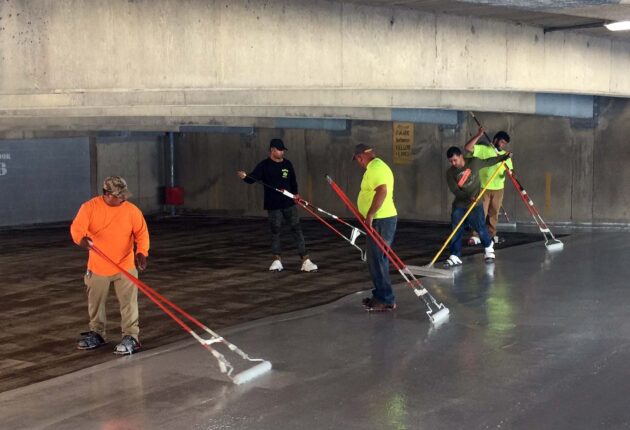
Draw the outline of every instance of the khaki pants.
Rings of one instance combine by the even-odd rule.
[[[502,204],[504,193],[504,189],[497,190],[486,190],[486,191],[483,197],[483,205],[484,213],[486,216],[486,223],[489,234],[492,239],[495,235],[496,237],[498,218],[499,212]]]
[[[139,341],[138,337],[139,333],[139,316],[137,298],[137,289],[133,283],[123,275],[119,273],[112,276],[101,276],[88,272],[84,277],[84,281],[87,288],[89,323],[90,330],[95,331],[105,338],[106,334],[106,301],[111,283],[113,283],[120,307],[122,336],[129,335]],[[137,277],[138,273],[136,269],[130,269],[129,273]]]

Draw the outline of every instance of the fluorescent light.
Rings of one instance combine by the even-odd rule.
[[[623,31],[630,30],[630,21],[620,21],[618,22],[614,22],[606,24],[605,25],[606,28],[611,31]]]

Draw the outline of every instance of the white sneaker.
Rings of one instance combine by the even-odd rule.
[[[468,243],[469,246],[475,246],[481,244],[481,242],[480,238],[476,236],[473,236],[469,238]]]
[[[314,264],[311,260],[307,258],[307,259],[304,260],[301,269],[301,271],[308,272],[316,271],[318,268],[318,266]]]
[[[275,259],[269,268],[269,271],[274,271],[279,272],[283,270],[283,266],[280,259]]]
[[[444,265],[447,267],[452,267],[462,265],[463,262],[462,261],[459,257],[455,255],[451,255],[445,262]]]
[[[494,261],[495,259],[495,254],[492,242],[490,246],[485,248],[485,250],[484,257],[487,262]]]

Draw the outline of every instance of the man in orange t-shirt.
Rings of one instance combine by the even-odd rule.
[[[138,277],[138,270],[146,269],[149,246],[149,235],[146,222],[140,210],[127,200],[131,195],[124,179],[118,176],[111,176],[105,179],[103,186],[103,195],[92,198],[81,206],[71,226],[72,239],[78,245],[88,249],[93,244],[112,260],[134,276]],[[78,343],[78,349],[89,350],[97,348],[105,344],[106,328],[106,300],[110,286],[113,282],[120,307],[121,318],[122,339],[113,352],[122,355],[132,354],[142,348],[139,339],[139,318],[137,298],[137,287],[114,266],[90,250],[86,274],[84,278],[88,297],[89,331],[81,333],[82,337]]]

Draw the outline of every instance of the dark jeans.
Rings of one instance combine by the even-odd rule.
[[[480,240],[484,247],[488,247],[492,242],[487,229],[485,221],[485,217],[482,204],[480,204],[473,209],[464,223],[456,233],[452,239],[450,250],[451,255],[461,256],[461,251],[462,247],[461,240],[464,228],[467,225],[473,230],[478,232]],[[461,220],[468,209],[468,208],[455,207],[453,208],[451,218],[452,226],[453,230]]]
[[[370,274],[372,278],[373,285],[372,296],[380,302],[390,305],[395,303],[395,298],[391,283],[389,272],[389,261],[386,255],[380,249],[376,243],[368,236],[367,241],[367,261]],[[390,246],[393,242],[395,234],[397,222],[397,216],[378,219],[373,220],[373,227]]]
[[[273,210],[268,210],[268,214],[272,239],[272,253],[280,257],[282,250],[280,235],[283,223],[283,219],[287,221],[291,227],[298,251],[301,257],[305,256],[307,253],[304,239],[299,220],[297,206],[294,205],[288,208]]]

